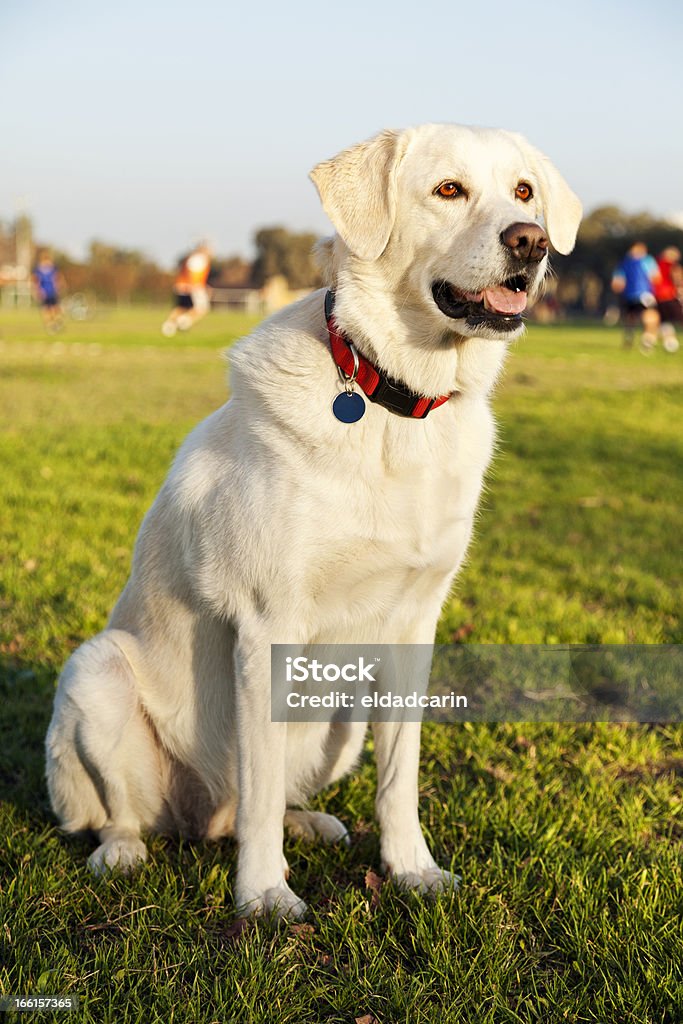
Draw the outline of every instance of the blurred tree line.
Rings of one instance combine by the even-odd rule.
[[[34,263],[41,249],[49,249],[65,280],[69,293],[92,292],[99,300],[121,304],[133,302],[168,302],[176,273],[161,267],[141,251],[108,244],[100,240],[92,240],[84,260],[79,261],[53,247],[38,241],[31,246],[31,258]],[[253,262],[238,256],[212,258],[211,286],[225,288],[259,288],[269,279],[277,275],[284,277],[292,290],[319,287],[320,277],[310,252],[317,239],[313,233],[296,233],[280,226],[259,229],[254,236],[256,256]],[[0,223],[0,266],[13,267],[18,263],[17,238],[33,237],[30,222],[23,216],[12,223]]]
[[[276,275],[282,275],[286,279],[291,290],[295,290],[320,286],[320,276],[312,257],[312,249],[317,240],[317,236],[311,233],[294,234],[282,227],[273,227],[259,229],[255,235],[255,241],[257,256],[252,268],[253,284],[259,288],[270,278]]]
[[[101,300],[123,304],[139,301],[153,302],[166,301],[172,288],[173,274],[162,269],[141,251],[109,245],[99,240],[94,240],[89,247],[87,258],[82,262],[74,261],[63,253],[55,252],[54,258],[64,277],[69,292],[92,292]]]
[[[553,256],[552,262],[556,277],[550,279],[546,305],[548,316],[561,314],[599,316],[613,300],[609,285],[613,270],[631,243],[637,239],[644,241],[655,256],[667,245],[676,245],[683,250],[683,229],[646,213],[628,214],[616,206],[603,206],[591,212],[582,223],[574,251],[567,257]],[[69,292],[93,292],[99,300],[124,304],[137,301],[167,303],[172,290],[175,273],[161,267],[139,250],[122,248],[94,239],[84,261],[78,261],[54,249],[54,257],[64,276]],[[210,284],[218,288],[259,288],[273,276],[282,275],[292,290],[320,287],[320,276],[310,252],[317,238],[314,234],[293,232],[281,226],[259,228],[254,237],[256,254],[253,262],[237,256],[213,258]],[[0,223],[0,267],[17,263],[17,241],[31,236],[30,222],[23,215],[13,223]],[[33,244],[33,257],[43,245]],[[543,314],[543,303],[537,307],[539,319]]]

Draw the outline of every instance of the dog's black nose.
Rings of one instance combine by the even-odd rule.
[[[548,245],[548,239],[541,227],[536,224],[519,222],[511,225],[502,232],[500,238],[503,245],[509,249],[516,258],[528,263],[540,262],[547,253]]]

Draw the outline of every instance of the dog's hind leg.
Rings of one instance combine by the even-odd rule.
[[[314,773],[311,792],[316,792],[353,770],[361,754],[366,728],[365,723],[336,722],[329,726],[321,752],[321,762]],[[349,830],[339,819],[330,814],[306,810],[287,809],[283,823],[290,834],[308,840],[321,840],[327,843],[341,842],[350,845]],[[311,747],[311,739],[303,736],[298,742],[301,750]],[[296,725],[289,725],[289,731],[296,743]]]
[[[284,821],[285,828],[294,836],[308,840],[320,839],[324,842],[329,843],[343,842],[347,846],[350,842],[348,830],[344,824],[336,817],[327,813],[303,810],[288,809],[285,814]]]
[[[136,645],[132,637],[109,630],[98,635],[75,652],[66,665],[59,682],[53,715],[46,741],[48,787],[52,806],[64,829],[70,832],[92,829],[98,832],[101,844],[89,858],[89,867],[98,874],[117,867],[125,872],[146,859],[147,851],[140,837],[141,827],[153,825],[161,816],[163,805],[161,782],[160,757],[151,728],[145,719],[140,704],[134,671],[124,651]]]

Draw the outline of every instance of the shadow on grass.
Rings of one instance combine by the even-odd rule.
[[[44,774],[44,740],[52,710],[56,673],[52,667],[31,664],[12,656],[2,656],[0,660],[0,801],[10,803],[44,825],[54,821],[51,814]]]

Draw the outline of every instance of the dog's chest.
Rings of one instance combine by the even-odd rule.
[[[458,442],[440,443],[438,436],[431,445],[424,445],[422,450],[401,448],[400,437],[394,445],[384,445],[381,458],[358,456],[356,463],[336,480],[329,478],[320,483],[318,498],[326,509],[321,519],[311,524],[310,591],[321,616],[338,614],[343,606],[346,618],[360,619],[369,614],[386,618],[404,603],[439,603],[467,548],[483,476],[490,454],[490,440],[473,446]]]
[[[442,471],[431,466],[384,473],[379,479],[369,506],[357,510],[370,527],[365,539],[378,550],[384,550],[391,562],[411,569],[452,567],[459,556],[460,528],[463,523],[471,520],[480,483],[450,470]]]

